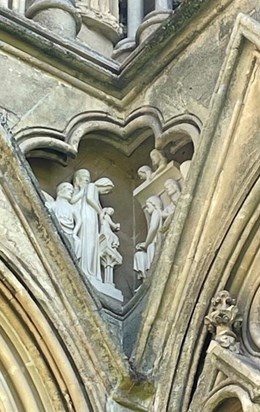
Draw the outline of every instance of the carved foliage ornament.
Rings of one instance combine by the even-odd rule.
[[[8,116],[6,111],[4,110],[0,112],[0,124],[9,136],[12,135],[11,128],[9,127],[8,120]]]
[[[238,313],[238,308],[236,304],[236,300],[231,298],[230,293],[224,290],[219,292],[212,300],[212,309],[208,316],[205,317],[205,323],[208,327],[209,332],[213,333],[213,339],[217,342],[224,348],[228,349],[233,352],[240,353],[240,345],[238,341],[237,333],[241,327],[242,321],[242,317]]]

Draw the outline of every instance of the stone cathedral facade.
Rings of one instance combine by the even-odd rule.
[[[260,64],[260,0],[79,0],[0,0],[0,65],[1,69],[0,124],[0,412],[125,412],[129,411],[168,412],[260,412]]]

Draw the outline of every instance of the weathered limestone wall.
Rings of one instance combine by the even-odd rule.
[[[239,13],[248,14],[258,21],[260,21],[260,9],[259,2],[255,0],[235,0],[223,11],[220,7],[218,16],[204,29],[202,33],[197,33],[196,28],[192,25],[190,30],[194,30],[194,39],[186,49],[181,53],[158,75],[156,80],[149,85],[126,109],[127,113],[144,104],[144,102],[159,109],[163,115],[165,122],[169,119],[182,113],[191,113],[197,116],[201,121],[204,124],[209,112],[209,105],[225,56],[226,50],[234,24],[236,18]],[[153,60],[152,65],[159,65],[163,62]]]
[[[10,50],[9,54],[5,48],[0,51],[0,64],[2,75],[2,79],[0,103],[0,107],[6,110],[8,114],[9,123],[14,133],[25,128],[36,127],[45,127],[57,129],[62,132],[67,125],[69,120],[79,113],[90,110],[99,110],[108,111],[108,104],[92,95],[88,94],[74,86],[47,72],[44,64],[39,61],[34,66],[29,57],[27,61],[14,57]]]
[[[94,297],[92,288],[80,277],[68,251],[64,246],[65,240],[60,238],[46,210],[34,184],[34,178],[24,164],[24,158],[1,126],[0,135],[1,156],[0,161],[1,174],[0,191],[0,266],[1,360],[1,376],[8,376],[7,384],[0,388],[1,399],[8,398],[10,410],[39,410],[57,411],[73,409],[78,412],[92,410],[105,410],[107,388],[111,389],[127,372],[120,360],[125,358],[118,344],[106,343],[105,323],[98,314],[102,307]],[[111,355],[115,362],[115,369],[109,364]],[[108,368],[108,373],[101,372],[103,367]],[[96,342],[99,334],[101,348]],[[122,355],[115,355],[119,349]]]
[[[70,354],[67,359],[72,358],[79,382],[71,371],[65,375],[65,394],[68,404],[71,398],[81,412],[90,401],[89,410],[104,411],[107,398],[107,411],[133,410],[186,412],[195,380],[198,363],[205,337],[203,318],[214,289],[224,282],[238,294],[238,302],[245,308],[253,326],[251,332],[243,331],[244,346],[251,355],[259,357],[258,299],[248,308],[246,304],[251,283],[243,283],[247,273],[258,271],[259,260],[251,264],[251,259],[258,245],[255,232],[259,194],[253,186],[257,178],[259,138],[259,80],[257,67],[248,72],[248,63],[257,61],[256,45],[247,39],[238,71],[229,89],[229,101],[224,98],[225,110],[216,118],[220,105],[211,116],[217,132],[209,124],[204,134],[203,146],[176,215],[175,226],[170,229],[159,263],[143,295],[135,295],[140,305],[129,305],[127,313],[117,308],[115,317],[111,308],[105,312],[90,286],[80,276],[58,235],[53,223],[32,190],[25,196],[16,196],[29,180],[27,176],[20,177],[21,168],[7,169],[11,162],[1,152],[1,183],[11,183],[9,197],[14,193],[16,197],[12,205],[4,192],[0,192],[0,213],[6,217],[0,223],[0,240],[38,276],[32,285],[30,272],[22,279],[29,291],[45,288],[46,295],[37,295],[40,307],[46,310],[55,327],[57,340],[61,340]],[[117,285],[123,290],[127,300],[133,296],[131,256],[134,243],[128,218],[133,216],[132,190],[137,183],[135,174],[138,166],[149,161],[149,152],[154,143],[153,128],[159,137],[165,121],[183,113],[192,114],[205,124],[210,113],[210,104],[223,62],[234,21],[239,12],[248,13],[260,22],[260,7],[258,1],[235,0],[225,9],[224,0],[219,2],[218,16],[200,34],[196,32],[196,19],[187,29],[194,32],[194,40],[165,67],[163,61],[152,61],[151,65],[162,65],[162,70],[152,82],[143,89],[142,84],[134,84],[128,96],[124,95],[127,86],[120,77],[121,69],[110,60],[96,60],[91,54],[88,61],[100,75],[100,86],[87,77],[84,71],[87,59],[82,58],[81,65],[65,50],[75,67],[69,69],[56,53],[59,47],[48,47],[48,59],[42,49],[32,51],[28,45],[28,53],[7,45],[3,35],[0,62],[4,79],[1,91],[0,106],[7,111],[11,127],[24,144],[21,130],[34,131],[36,138],[43,139],[42,133],[55,132],[61,147],[72,155],[79,138],[79,153],[76,159],[59,158],[53,142],[28,155],[33,169],[43,189],[54,195],[56,185],[64,180],[70,180],[76,168],[93,168],[93,179],[108,174],[119,189],[104,199],[104,204],[115,206],[115,219],[121,222],[123,235],[122,248],[127,251],[127,266],[115,276]],[[69,152],[66,133],[69,122],[72,130],[75,118],[84,112],[102,112],[103,120],[92,115],[92,132],[83,129],[90,119],[83,116],[82,123],[74,134],[73,151]],[[142,115],[134,122],[124,123],[130,113],[139,108],[149,115],[144,122]],[[245,227],[249,240],[239,242],[242,252],[237,250],[238,239],[243,236],[245,216],[249,223]],[[241,359],[231,359],[221,351],[215,355],[227,357],[239,369]],[[127,357],[135,350],[129,366],[121,348],[124,344]],[[7,283],[6,271],[3,267],[1,281],[4,289]],[[240,81],[241,77],[249,89],[242,94]],[[252,403],[260,401],[256,387]],[[137,227],[142,232],[145,225],[144,219]],[[61,351],[57,351],[55,361],[59,364]],[[72,53],[83,55],[83,51],[78,49]],[[222,96],[223,90],[220,85],[217,93]],[[141,91],[132,99],[135,93],[135,87]],[[82,395],[80,388],[86,388],[86,394]],[[175,42],[167,50],[172,53]],[[75,386],[71,385],[71,378],[76,379]],[[19,295],[19,290],[14,289],[14,296]],[[254,285],[259,281],[252,275]],[[254,352],[249,344],[254,341]],[[138,340],[136,334],[141,323]],[[44,341],[49,342],[51,332]],[[216,229],[216,222],[223,225]],[[259,411],[259,404],[252,411]],[[252,190],[252,200],[248,194]],[[111,326],[106,325],[108,318]]]

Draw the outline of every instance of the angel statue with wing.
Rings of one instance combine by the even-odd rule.
[[[74,189],[72,184],[68,182],[64,182],[57,185],[57,190],[56,201],[47,193],[43,191],[43,193],[46,199],[46,207],[54,212],[64,234],[70,243],[74,251],[77,258],[80,259],[81,257],[81,242],[79,236],[78,236],[82,223],[81,217],[77,210],[71,203],[71,201]]]

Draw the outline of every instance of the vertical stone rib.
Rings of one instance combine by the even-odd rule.
[[[8,0],[0,0],[0,6],[3,7],[8,8]]]
[[[118,0],[110,0],[110,7],[109,5],[111,14],[115,17],[118,22],[119,18],[119,7]]]
[[[128,1],[127,8],[127,37],[130,38],[135,38],[136,31],[140,24],[141,24],[143,17],[144,9],[143,4],[143,0],[131,0],[133,1]]]
[[[155,0],[155,10],[161,11],[165,10],[169,10],[172,9],[171,1],[169,0]]]
[[[100,8],[100,4],[99,0],[91,0],[91,4],[90,8],[95,10],[99,10]]]

